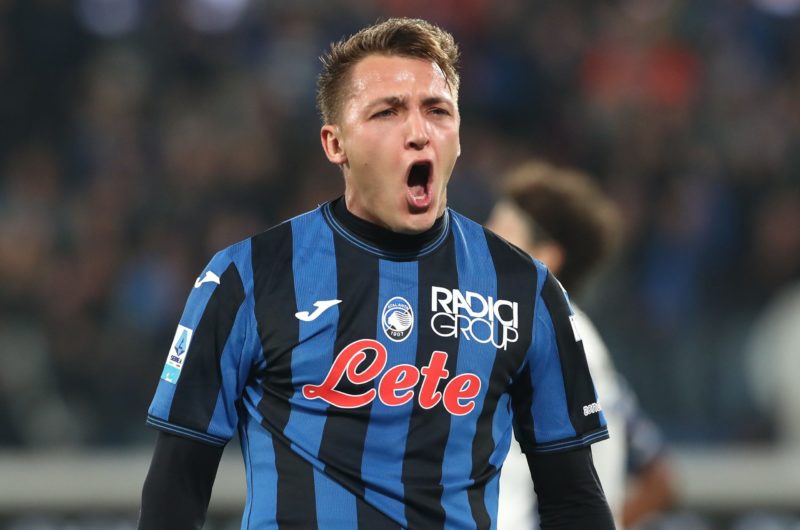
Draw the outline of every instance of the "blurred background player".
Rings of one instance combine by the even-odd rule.
[[[533,160],[510,172],[503,186],[503,195],[494,208],[487,223],[488,227],[542,262],[558,277],[565,289],[574,295],[613,253],[620,243],[620,218],[615,206],[586,174]],[[617,524],[622,528],[631,528],[651,514],[670,506],[673,496],[673,486],[662,437],[656,426],[642,412],[632,391],[615,368],[607,348],[590,319],[573,302],[577,327],[584,344],[590,368],[608,423],[612,438],[594,447],[595,464]],[[522,453],[515,442],[502,469],[498,529],[530,528],[536,524],[535,496]]]

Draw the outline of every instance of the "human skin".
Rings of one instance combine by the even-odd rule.
[[[346,204],[349,211],[360,218],[396,232],[412,234],[427,231],[444,211],[447,201],[446,188],[460,151],[459,125],[460,121],[456,98],[442,71],[435,63],[422,59],[399,56],[369,55],[354,65],[347,81],[346,96],[336,124],[324,124],[321,130],[321,143],[329,161],[341,167],[344,175]],[[422,172],[411,171],[413,166],[422,166]]]

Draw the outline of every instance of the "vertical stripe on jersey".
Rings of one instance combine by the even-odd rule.
[[[333,356],[338,355],[348,344],[361,339],[376,339],[373,315],[378,311],[378,259],[356,248],[341,238],[335,237],[334,243],[337,267],[337,279],[339,318]],[[326,465],[325,472],[358,496],[364,496],[364,487],[361,477],[363,451],[372,404],[349,410],[328,407],[328,416],[324,427],[318,458]],[[363,393],[374,387],[374,381],[357,386],[344,378],[337,386],[337,390],[353,395]],[[367,528],[361,524],[365,513],[357,503],[358,528]],[[369,357],[361,366],[372,361],[374,353],[367,351]]]
[[[316,469],[314,471],[316,490],[316,494],[320,508],[318,508],[318,526],[320,530],[331,529],[354,530],[358,529],[367,530],[400,530],[400,526],[358,497],[326,474]],[[358,511],[358,522],[354,517],[354,511]],[[318,500],[324,498],[324,503]]]
[[[469,493],[473,516],[479,529],[492,527],[489,513],[496,513],[499,475],[497,471],[507,453],[510,442],[508,427],[510,420],[507,404],[508,397],[505,391],[522,364],[532,340],[533,318],[537,284],[537,274],[530,258],[504,242],[491,232],[485,230],[486,244],[497,273],[497,300],[518,301],[518,336],[516,341],[508,343],[506,349],[498,348],[489,381],[489,387],[477,423],[472,462],[472,478],[475,482]],[[487,468],[480,469],[482,462]]]
[[[423,409],[415,398],[410,422],[403,465],[403,481],[405,488],[407,526],[412,529],[423,528],[430,530],[444,528],[445,512],[442,503],[442,462],[450,428],[451,416],[441,403],[428,410]],[[427,366],[434,350],[448,353],[446,368],[451,375],[455,373],[458,356],[458,339],[454,337],[441,337],[431,329],[431,287],[436,286],[450,290],[459,288],[453,236],[451,232],[443,246],[435,252],[419,260],[419,314],[418,343],[415,365],[419,367]],[[419,397],[422,381],[414,388],[415,396]],[[437,391],[443,391],[446,381],[442,379]]]
[[[194,332],[182,371],[176,387],[170,411],[169,420],[189,429],[206,432],[215,410],[222,381],[220,366],[220,358],[230,335],[236,316],[244,298],[244,288],[240,277],[234,264],[230,264],[220,278],[220,282],[209,299],[202,316]]]
[[[386,346],[388,359],[384,372],[391,367],[401,364],[413,365],[416,359],[417,342],[420,326],[424,324],[420,317],[420,306],[418,302],[418,265],[416,261],[399,262],[380,260],[379,268],[380,274],[379,299],[376,328],[377,339]],[[409,424],[414,400],[399,406],[388,406],[377,398],[373,404],[365,442],[362,475],[380,491],[402,491],[403,460]],[[411,305],[414,319],[410,334],[403,340],[397,342],[389,338],[383,330],[383,311],[388,301],[396,297],[401,297]],[[368,489],[364,492],[366,500],[392,516],[406,526],[403,498],[390,497],[373,489]]]
[[[445,484],[473,484],[467,489],[451,489],[444,492],[442,503],[446,513],[446,528],[488,527],[488,514],[477,513],[473,506],[475,500],[470,498],[470,492],[482,491],[481,484],[474,484],[473,469],[476,465],[466,466],[460,455],[474,454],[477,446],[482,445],[488,448],[487,457],[494,447],[490,429],[476,435],[476,423],[489,389],[490,377],[497,352],[492,340],[483,344],[465,332],[459,331],[458,357],[455,371],[450,374],[451,379],[459,374],[470,373],[478,375],[482,383],[472,412],[463,416],[452,416],[450,431],[442,465],[443,480]],[[464,222],[459,216],[454,216],[453,225],[459,291],[464,294],[470,292],[475,293],[486,299],[497,300],[497,282],[495,269],[482,228],[474,223]],[[494,322],[491,331],[485,326],[475,326],[476,333],[492,333],[493,338],[502,330],[498,322]],[[465,309],[459,313],[465,318],[471,318]],[[483,508],[483,501],[481,497],[477,503]],[[492,318],[487,315],[484,320],[491,322]]]
[[[284,431],[287,437],[292,440],[295,449],[315,459],[319,454],[330,406],[321,399],[307,400],[302,395],[303,384],[315,384],[325,379],[336,351],[336,338],[339,322],[339,304],[327,308],[310,321],[299,321],[299,342],[292,352],[292,364],[293,382],[296,391],[289,421]],[[313,314],[318,310],[316,302],[339,300],[336,255],[333,235],[322,215],[305,215],[292,219],[293,239],[293,260],[294,286],[298,309]],[[315,468],[314,473],[314,486],[317,516],[319,528],[355,528],[357,517],[356,498]]]
[[[401,526],[395,521],[361,498],[356,498],[358,517],[358,530],[402,530]]]
[[[242,530],[274,528],[277,513],[276,494],[277,486],[276,459],[272,435],[249,415],[243,414],[240,429],[240,439],[245,465],[247,488],[247,495],[242,524]]]
[[[354,495],[322,472],[314,469],[315,492],[317,504],[318,529],[339,528],[345,530],[355,530],[356,526],[355,520],[356,504]]]
[[[287,438],[293,440],[294,445],[301,442],[300,451],[314,458],[318,455],[329,404],[320,399],[306,400],[302,394],[302,385],[315,384],[325,379],[330,367],[329,361],[333,358],[339,314],[339,305],[332,305],[320,312],[315,303],[337,301],[337,275],[333,235],[321,215],[306,215],[292,219],[294,237],[292,262],[295,294],[298,309],[312,314],[317,313],[313,320],[307,322],[291,317],[299,327],[299,342],[292,352],[292,367],[293,385],[296,390],[290,417],[284,431]]]
[[[273,444],[278,477],[276,516],[279,524],[294,525],[299,528],[316,528],[316,510],[308,508],[314,506],[314,484],[313,469],[292,451],[283,433],[291,414],[290,401],[294,393],[292,370],[292,350],[300,339],[297,321],[294,315],[297,310],[292,263],[292,226],[290,222],[286,222],[252,239],[254,291],[257,325],[265,360],[265,373],[257,375],[263,378],[263,397],[258,406],[264,425],[273,435]]]
[[[581,407],[596,402],[596,393],[590,376],[587,362],[582,342],[576,340],[569,317],[572,313],[564,293],[558,282],[552,274],[548,274],[542,289],[542,298],[550,313],[552,320],[559,352],[570,420],[576,433],[583,434],[601,428],[600,414],[583,415]]]
[[[530,447],[535,443],[534,432],[533,407],[533,395],[532,370],[527,359],[522,368],[515,378],[511,385],[510,392],[513,415],[514,434],[521,447],[522,451],[527,453]]]

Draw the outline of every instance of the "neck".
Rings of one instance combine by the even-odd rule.
[[[429,229],[419,233],[411,234],[399,233],[356,216],[347,209],[344,197],[340,197],[332,202],[332,211],[337,220],[349,231],[359,238],[377,247],[387,250],[399,252],[412,252],[423,247],[440,236],[445,227],[444,215],[440,215]]]

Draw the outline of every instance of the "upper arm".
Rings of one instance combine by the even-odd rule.
[[[588,367],[582,341],[573,321],[573,313],[565,293],[553,275],[544,269],[535,302],[533,339],[522,367],[512,384],[512,402],[517,437],[524,452],[558,452],[585,446],[608,437],[605,418],[598,404],[598,400]]]
[[[156,392],[148,412],[148,423],[158,429],[213,445],[224,445],[235,433],[238,417],[236,403],[241,396],[253,362],[253,342],[255,338],[250,297],[247,292],[249,283],[248,270],[249,242],[244,242],[216,255],[200,275],[190,293],[169,352]]]

